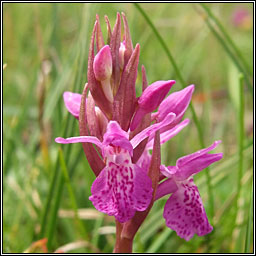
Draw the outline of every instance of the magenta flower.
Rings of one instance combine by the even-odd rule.
[[[97,209],[102,212],[106,213],[111,216],[115,216],[118,221],[124,223],[133,217],[136,211],[143,211],[147,209],[152,198],[152,183],[147,174],[148,169],[143,169],[138,165],[132,163],[133,149],[137,147],[141,141],[148,137],[164,126],[172,122],[176,115],[170,112],[163,121],[149,127],[138,134],[129,142],[129,134],[120,128],[119,124],[115,121],[110,121],[108,124],[107,129],[102,142],[97,138],[92,136],[86,136],[74,137],[66,139],[59,137],[55,139],[56,142],[64,144],[81,142],[84,143],[93,143],[101,149],[103,158],[105,159],[106,167],[102,169],[99,175],[94,182],[92,186],[92,196],[89,198]]]
[[[235,9],[232,14],[232,22],[234,26],[239,27],[245,29],[250,29],[252,26],[252,16],[249,11],[249,10],[241,6]]]
[[[191,154],[178,159],[175,166],[167,166],[161,165],[161,172],[168,178],[157,187],[156,200],[164,196],[164,195],[172,193],[172,196],[167,201],[165,206],[163,215],[166,221],[166,225],[170,228],[176,231],[179,236],[184,239],[189,240],[193,237],[195,233],[200,236],[205,235],[212,231],[212,227],[209,223],[197,186],[195,185],[192,176],[209,166],[211,164],[221,159],[223,155],[222,153],[208,154],[208,152],[216,148],[221,141],[215,141],[212,145],[207,148],[203,149]]]
[[[136,98],[135,86],[137,77],[140,49],[138,44],[133,48],[127,21],[124,13],[122,16],[124,27],[123,39],[121,35],[121,17],[118,12],[115,25],[112,31],[108,18],[105,17],[108,30],[108,44],[104,43],[98,15],[95,23],[91,39],[88,62],[87,82],[82,94],[67,92],[63,94],[64,102],[67,109],[79,122],[80,136],[68,138],[57,137],[55,141],[62,144],[75,143],[81,143],[90,166],[96,177],[92,185],[90,199],[95,208],[100,211],[116,218],[117,222],[117,243],[114,252],[128,252],[121,249],[127,247],[126,243],[133,238],[152,207],[154,201],[167,194],[173,193],[168,200],[164,209],[164,217],[166,221],[166,225],[176,231],[179,236],[188,240],[196,233],[203,236],[213,230],[208,221],[198,190],[191,177],[214,162],[222,159],[222,154],[208,154],[208,152],[216,147],[219,142],[216,142],[210,147],[179,159],[176,165],[167,167],[161,164],[161,153],[160,146],[175,136],[185,127],[189,124],[189,119],[182,120],[191,100],[195,85],[191,85],[181,90],[167,95],[174,84],[175,80],[157,81],[148,86],[145,69],[142,65],[142,95]]]

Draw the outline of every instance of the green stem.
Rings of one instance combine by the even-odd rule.
[[[239,154],[238,174],[237,185],[237,200],[236,205],[237,211],[238,209],[238,201],[240,196],[241,188],[241,182],[243,171],[243,151],[244,131],[244,91],[243,82],[244,78],[242,74],[241,76],[240,74],[239,79],[240,105],[238,115],[238,120],[239,128],[238,126],[239,131],[238,144],[239,150],[238,148]]]
[[[134,3],[135,6],[145,19],[153,31],[158,40],[166,54],[177,76],[177,77],[181,83],[182,87],[185,88],[187,84],[182,76],[180,71],[171,53],[162,37],[159,33],[156,28],[147,15],[138,3]],[[195,111],[192,103],[190,103],[190,109],[192,113],[192,117],[196,126],[198,133],[200,144],[203,149],[205,147],[202,129]],[[208,170],[207,168],[205,172],[207,183],[207,187],[209,196],[210,204],[210,214],[212,218],[214,214],[214,202],[211,183],[211,178]]]

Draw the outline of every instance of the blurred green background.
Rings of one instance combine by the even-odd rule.
[[[4,134],[3,149],[3,251],[7,253],[60,251],[91,253],[112,251],[115,239],[115,224],[113,218],[97,212],[88,199],[94,177],[88,165],[80,144],[62,147],[64,161],[58,161],[59,146],[54,142],[54,138],[60,136],[75,136],[79,134],[77,121],[68,115],[63,102],[62,95],[65,90],[81,93],[86,79],[89,42],[96,14],[100,15],[103,34],[107,36],[104,15],[108,15],[113,28],[117,12],[125,12],[127,17],[134,45],[138,42],[141,46],[140,65],[145,65],[149,83],[159,80],[178,80],[171,92],[182,89],[180,78],[158,38],[137,7],[129,3],[99,3],[95,4],[47,3],[28,4],[22,3],[3,3],[3,122]],[[205,145],[209,145],[215,140],[223,140],[217,151],[224,153],[224,159],[210,167],[209,173],[212,190],[212,197],[209,193],[205,171],[195,176],[210,222],[215,230],[205,238],[196,236],[188,242],[178,237],[176,233],[166,227],[162,216],[163,208],[167,198],[157,201],[135,238],[134,252],[169,253],[241,253],[254,251],[252,240],[253,217],[252,204],[253,154],[253,106],[252,83],[253,51],[253,4],[228,3],[210,4],[204,5],[212,12],[238,49],[240,54],[233,50],[232,46],[210,14],[199,4],[171,3],[159,4],[148,3],[139,5],[148,16],[161,36],[174,58],[180,73],[186,85],[195,84],[196,86],[192,101],[202,128],[202,135]],[[169,165],[174,164],[178,157],[191,153],[201,148],[198,133],[189,108],[184,116],[192,121],[182,132],[165,145],[162,150],[162,163]],[[245,74],[242,91],[240,87],[241,70]],[[141,72],[139,71],[137,82],[140,95]],[[69,174],[69,178],[62,178],[66,170]]]

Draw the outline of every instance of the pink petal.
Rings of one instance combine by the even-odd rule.
[[[207,167],[211,164],[222,159],[223,155],[222,153],[212,154],[208,154],[209,151],[212,150],[217,147],[217,145],[222,141],[215,141],[210,147],[200,150],[192,154],[183,157],[178,159],[176,163],[177,172],[175,174],[175,179],[178,180],[184,180],[191,176],[199,172]]]
[[[174,80],[171,80],[167,81],[157,81],[148,86],[143,92],[138,102],[139,106],[146,110],[148,110],[148,112],[151,112],[155,110],[163,100],[171,88],[175,83],[175,81]]]
[[[157,200],[162,197],[168,194],[173,193],[176,191],[177,191],[178,188],[174,180],[170,178],[171,179],[168,179],[164,181],[158,185],[156,193],[155,200]]]
[[[178,159],[177,162],[177,166],[180,167],[193,160],[203,155],[216,148],[218,144],[222,143],[221,142],[220,140],[218,141],[216,141],[210,146],[208,148],[202,149],[196,152],[189,155],[187,155]]]
[[[173,178],[173,176],[177,171],[177,167],[175,166],[170,166],[166,167],[165,165],[161,165],[160,168],[161,173],[166,177],[169,178]]]
[[[152,188],[151,181],[145,172],[144,172],[138,167],[134,165],[130,164],[123,164],[119,165],[111,161],[108,166],[109,167],[104,168],[100,174],[96,179],[93,184],[91,190],[93,195],[89,197],[96,209],[111,216],[115,216],[119,222],[123,223],[131,219],[134,215],[136,211],[144,211],[148,206],[152,198]]]
[[[88,136],[77,136],[79,137],[75,137],[67,138],[67,139],[59,137],[55,139],[55,142],[63,144],[78,143],[92,143],[100,147],[101,148],[102,148],[102,144],[96,137]]]
[[[138,134],[130,141],[134,149],[136,147],[141,141],[150,136],[153,136],[155,133],[157,131],[163,127],[169,124],[175,119],[176,115],[173,113],[169,113],[165,118],[164,120],[158,123],[154,124],[147,128],[142,131]]]
[[[130,126],[130,130],[133,131],[136,129],[141,122],[143,118],[146,114],[150,112],[150,111],[145,110],[141,108],[138,108],[138,109],[135,114],[132,120],[132,122]]]
[[[139,159],[136,164],[142,169],[147,172],[149,168],[151,161],[152,156],[151,155],[148,150],[144,150],[140,158]]]
[[[109,45],[104,45],[106,46],[102,47],[95,57],[94,59],[93,66],[94,73],[97,80],[100,81],[104,80],[109,79],[112,73],[112,62],[111,51]]]
[[[209,223],[198,189],[194,183],[192,178],[190,180],[178,185],[178,189],[167,201],[164,210],[163,216],[166,221],[166,225],[170,228],[176,231],[177,235],[184,239],[188,241],[193,237],[195,233],[199,236],[205,235],[211,232],[213,228]]]
[[[138,101],[139,107],[133,119],[130,128],[132,132],[137,126],[138,126],[144,115],[151,112],[155,110],[163,100],[169,91],[171,87],[175,84],[175,80],[171,80],[167,81],[158,81],[148,86],[143,92],[141,96]],[[166,112],[164,118],[168,113],[172,112],[170,110],[167,114]],[[165,118],[162,119],[158,121],[161,121]]]
[[[182,129],[188,125],[190,121],[189,119],[186,119],[174,127],[169,130],[166,131],[160,134],[160,141],[161,145],[168,141],[179,133]],[[153,136],[150,136],[149,141],[147,145],[147,149],[152,149],[154,141],[153,140]]]
[[[168,96],[160,105],[157,114],[157,118],[160,122],[168,113],[172,112],[176,114],[176,120],[177,124],[180,121],[184,114],[191,100],[192,94],[194,90],[194,85],[191,85],[181,90],[173,93]]]
[[[111,135],[112,134],[114,136],[119,136],[123,137],[127,139],[129,139],[129,137],[128,133],[123,130],[118,123],[119,122],[113,121],[111,121],[108,123],[107,130],[104,136],[104,140],[107,140],[107,137]]]
[[[115,146],[118,146],[129,151],[130,155],[134,154],[133,153],[133,149],[131,144],[129,140],[129,136],[128,133],[121,129],[121,128],[117,122],[115,121],[110,121],[108,124],[106,133],[104,134],[103,143],[106,146],[111,144]]]
[[[100,173],[93,183],[91,188],[92,196],[89,197],[96,209],[111,216],[118,214],[118,211],[115,204],[114,198],[112,194],[112,190],[110,184],[107,179],[108,175],[108,170],[106,166]]]
[[[152,182],[148,176],[146,171],[141,168],[137,165],[134,165],[135,171],[134,190],[135,202],[135,206],[134,206],[137,211],[142,211],[146,210],[150,203],[151,202],[153,189],[152,188]]]
[[[94,48],[95,36],[98,24],[98,20],[96,20],[93,31],[90,44],[88,60],[88,67],[87,72],[88,86],[95,102],[96,104],[109,119],[113,118],[112,117],[112,105],[107,99],[104,93],[101,85],[99,81],[96,80],[93,68],[94,56]]]
[[[81,100],[82,95],[77,93],[68,92],[64,92],[63,95],[65,105],[67,109],[74,117],[78,119],[79,117],[80,108]]]
[[[181,167],[179,169],[177,166],[177,170],[175,174],[174,175],[176,180],[184,180],[191,176],[201,171],[206,168],[213,163],[222,159],[223,155],[222,153],[217,153],[215,154],[206,154],[199,157],[187,163]]]

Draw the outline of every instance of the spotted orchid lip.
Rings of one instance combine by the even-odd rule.
[[[194,183],[192,178],[179,184],[178,183],[178,188],[167,201],[165,206],[163,215],[166,221],[166,225],[170,228],[176,231],[177,235],[178,235],[188,241],[193,237],[195,233],[200,236],[206,235],[212,231],[213,227],[209,224],[208,220],[198,189]]]
[[[130,155],[128,151],[119,147],[112,146],[105,149],[105,153],[107,161],[107,165],[101,172],[92,185],[92,194],[89,198],[92,202],[96,209],[116,218],[119,222],[124,223],[133,217],[136,211],[142,211],[146,210],[152,198],[152,183],[150,179],[144,171],[139,168],[136,164],[132,164]],[[116,153],[118,150],[118,156]]]
[[[168,178],[157,187],[156,200],[168,194],[172,194],[166,203],[163,215],[166,221],[167,226],[176,231],[176,234],[188,241],[196,234],[202,236],[207,234],[212,231],[212,227],[209,223],[197,186],[194,183],[192,176],[222,158],[222,153],[210,154],[208,152],[216,148],[221,141],[215,141],[213,144],[192,154],[179,158],[176,163],[176,166],[161,166],[161,173]]]

